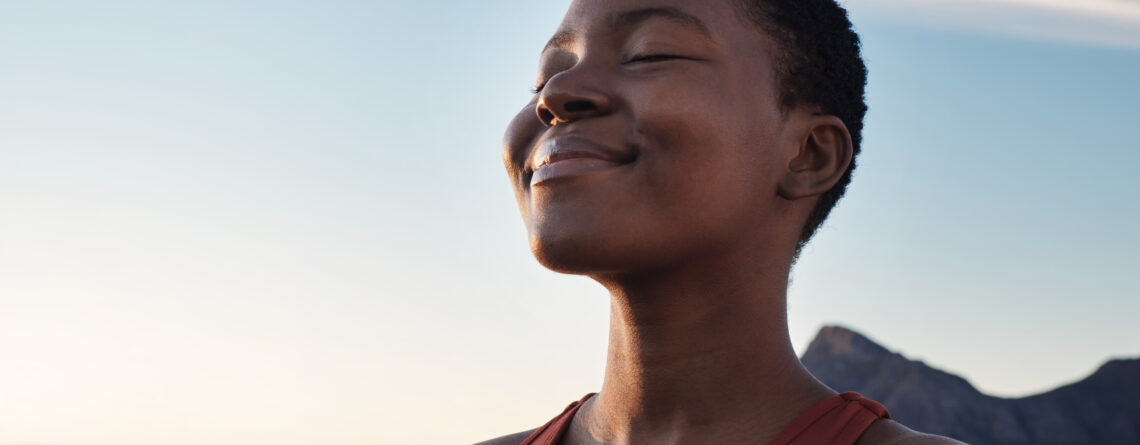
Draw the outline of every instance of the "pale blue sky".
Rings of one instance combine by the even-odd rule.
[[[585,279],[555,275],[533,262],[498,154],[505,122],[529,99],[539,51],[569,1],[111,2],[46,1],[0,3],[0,370],[0,442],[81,445],[183,444],[462,443],[538,425],[601,382],[608,303],[604,291]],[[986,392],[1021,396],[1084,377],[1110,356],[1140,356],[1140,279],[1135,272],[1140,244],[1135,166],[1139,164],[1140,1],[1101,0],[1076,6],[1052,0],[853,0],[850,4],[871,72],[865,150],[853,189],[799,263],[789,299],[793,342],[802,350],[822,323],[839,323],[858,329],[893,349],[963,375]]]

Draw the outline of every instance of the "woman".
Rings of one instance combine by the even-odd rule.
[[[789,341],[786,316],[787,280],[795,258],[846,188],[859,147],[866,73],[846,12],[832,0],[576,0],[542,54],[535,97],[510,124],[504,142],[504,157],[537,260],[554,271],[590,276],[611,293],[610,341],[602,391],[584,398],[542,428],[491,440],[485,444],[852,444],[948,444],[956,441],[917,433],[891,420],[881,405],[853,394],[840,395],[814,378],[799,362]]]

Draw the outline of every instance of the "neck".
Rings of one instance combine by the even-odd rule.
[[[801,365],[791,345],[787,330],[786,297],[789,264],[762,264],[723,257],[718,261],[693,261],[689,263],[704,265],[635,279],[601,280],[611,291],[610,341],[603,390],[584,407],[571,437],[586,439],[567,443],[765,443],[804,410],[834,392],[814,379]],[[739,270],[724,269],[733,263],[750,266]]]

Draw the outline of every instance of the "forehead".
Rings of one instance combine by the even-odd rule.
[[[766,32],[743,13],[736,0],[574,0],[558,30],[543,51],[543,61],[554,60],[545,55],[560,52],[589,52],[588,47],[612,48],[624,45],[637,29],[652,23],[654,28],[673,34],[670,28],[656,28],[660,23],[678,30],[676,34],[702,42],[696,54],[717,80],[714,84],[733,89],[732,98],[759,104],[774,104],[778,102],[779,88],[775,66],[778,44]]]
[[[755,38],[762,33],[743,18],[733,0],[574,0],[567,12],[551,43],[564,43],[569,39],[598,34],[634,27],[651,21],[662,20],[705,34],[721,43],[740,43],[743,39],[755,44]]]

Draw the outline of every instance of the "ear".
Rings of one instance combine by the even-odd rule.
[[[787,164],[779,185],[779,196],[789,200],[808,198],[820,195],[831,189],[841,178],[852,161],[853,151],[853,144],[851,136],[845,124],[838,117],[830,115],[811,115],[805,123],[806,134],[801,137],[799,148],[795,155]]]

